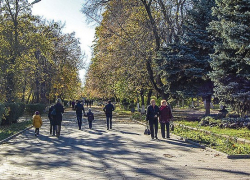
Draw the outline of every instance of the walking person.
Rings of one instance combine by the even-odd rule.
[[[162,100],[161,103],[161,105],[159,109],[159,121],[161,125],[161,131],[162,137],[163,139],[168,138],[170,138],[170,132],[169,127],[170,121],[173,117],[172,114],[171,109],[166,100]],[[167,137],[165,136],[165,132],[167,129]]]
[[[159,108],[156,104],[154,99],[153,99],[149,102],[151,102],[151,106],[150,104],[147,109],[146,120],[150,122],[149,123],[151,134],[151,138],[153,139],[155,139],[153,138],[158,139],[157,135],[158,131],[158,120],[159,112]]]
[[[91,110],[90,108],[89,110],[86,116],[87,116],[89,125],[89,129],[92,129],[92,123],[94,120],[94,115]]]
[[[107,130],[112,129],[112,112],[114,111],[114,107],[112,103],[111,105],[111,101],[109,99],[108,103],[103,109],[106,115],[107,125]]]
[[[48,117],[50,122],[50,135],[52,135],[52,130],[54,130],[53,125],[54,121],[53,123],[53,117],[52,112],[54,108],[54,106],[51,106],[49,109],[48,113]]]
[[[39,127],[40,129],[42,125],[42,121],[39,111],[38,112],[37,110],[33,116],[33,125],[35,128],[35,136],[39,136]]]
[[[56,136],[59,137],[60,135],[61,130],[62,116],[63,112],[64,114],[64,109],[62,104],[62,100],[60,99],[61,98],[57,99],[57,102],[54,106],[56,114],[54,117],[55,118],[54,122],[55,120],[56,130]]]
[[[77,119],[79,130],[81,130],[82,122],[82,115],[83,117],[82,111],[84,114],[85,116],[85,113],[83,103],[82,105],[80,101],[78,101],[75,107]]]

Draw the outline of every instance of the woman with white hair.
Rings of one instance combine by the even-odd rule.
[[[56,136],[59,137],[60,135],[61,128],[62,116],[63,112],[64,114],[64,109],[62,104],[62,100],[60,99],[61,98],[57,99],[57,102],[55,106],[54,106],[56,113],[55,118],[56,132]]]

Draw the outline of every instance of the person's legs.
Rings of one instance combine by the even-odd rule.
[[[162,138],[165,138],[165,123],[161,123],[161,130]]]
[[[157,135],[158,131],[158,121],[157,117],[154,121],[155,129],[155,138],[158,139]]]
[[[61,127],[61,121],[60,124],[57,125],[57,137],[61,136],[60,135]]]
[[[82,120],[82,115],[78,114],[77,113],[77,118],[79,130],[81,130]]]
[[[52,133],[52,120],[50,118],[50,136]]]
[[[37,128],[37,135],[39,135],[39,128]]]
[[[112,116],[110,116],[110,129],[112,129]]]
[[[170,134],[169,125],[171,123],[167,122],[166,124],[167,134],[167,138],[170,138]]]
[[[149,121],[150,130],[151,134],[151,138],[154,139],[154,130],[153,123],[154,125],[153,121]]]
[[[37,128],[35,128],[35,136],[37,136]]]
[[[56,132],[56,128],[57,128],[55,124],[53,124],[53,136],[55,136]]]
[[[107,130],[109,130],[109,118],[110,117],[106,116],[107,122]]]
[[[88,121],[89,123],[89,129],[92,129],[92,121]]]

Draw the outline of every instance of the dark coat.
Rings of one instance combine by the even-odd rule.
[[[56,111],[56,115],[53,117],[55,122],[55,125],[61,125],[62,119],[62,113],[64,113],[64,109],[62,105],[59,103],[57,103],[54,107]]]
[[[51,122],[53,118],[53,116],[51,114],[52,110],[53,112],[54,106],[51,106],[49,109],[48,113],[48,117]]]
[[[88,121],[93,121],[94,119],[94,114],[91,112],[89,112],[87,113]]]
[[[103,110],[104,110],[105,113],[107,117],[112,117],[112,111],[114,111],[114,106],[110,103],[106,105]]]
[[[159,115],[159,119],[160,123],[165,123],[169,122],[171,118],[173,118],[171,110],[169,106],[161,106],[160,108]]]
[[[155,120],[159,115],[159,107],[156,105],[155,105],[154,109],[152,105],[149,105],[147,109],[146,120],[151,121]]]
[[[78,115],[82,115],[82,113],[83,111],[85,115],[84,107],[81,103],[77,103],[75,106],[76,114]]]

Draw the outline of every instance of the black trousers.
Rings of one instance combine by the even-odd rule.
[[[112,116],[106,116],[107,126],[108,131],[110,129],[112,129]]]
[[[157,138],[158,128],[158,120],[159,119],[155,118],[151,120],[149,120],[150,131],[151,133],[151,138],[154,139],[152,138]]]
[[[38,135],[39,135],[39,128],[36,128],[35,130],[35,134]]]
[[[166,129],[167,131],[167,138],[171,137],[170,136],[169,129],[169,122],[165,123],[161,123],[161,130],[162,138],[166,138],[165,133]]]
[[[88,121],[89,125],[89,129],[92,129],[92,121]]]

